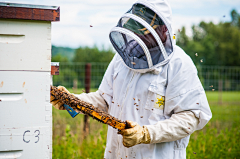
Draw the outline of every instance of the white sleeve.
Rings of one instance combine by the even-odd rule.
[[[74,95],[81,100],[91,104],[95,107],[96,107],[103,111],[108,112],[108,106],[104,99],[100,93],[99,91],[95,91],[97,92],[86,93],[78,94],[80,95],[72,94]]]
[[[99,91],[104,99],[108,104],[110,106],[112,104],[113,94],[113,79],[115,75],[115,67],[116,61],[120,60],[119,59],[119,55],[117,54],[116,53],[109,65],[105,73],[101,83],[99,87]]]
[[[183,138],[186,137],[194,132],[197,128],[197,126],[199,122],[199,118],[196,118],[193,112],[189,111],[185,111],[176,114],[172,114],[172,115],[170,118],[163,121],[160,121],[158,122],[154,125],[145,125],[145,127],[147,127],[151,139],[151,143],[169,142],[178,140]]]
[[[198,76],[196,68],[190,57],[186,55],[183,51],[178,51],[175,57],[171,59],[169,63],[168,70],[168,83],[166,89],[166,97],[164,110],[164,114],[176,114],[180,112],[187,111],[192,111],[199,120],[198,127],[197,125],[197,130],[202,129],[208,122],[211,119],[212,115],[207,99],[204,89]]]

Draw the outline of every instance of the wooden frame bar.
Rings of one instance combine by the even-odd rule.
[[[60,7],[59,7],[56,9],[49,9],[37,8],[19,7],[4,6],[0,6],[0,18],[9,19],[16,19],[33,20],[50,21],[60,21]]]

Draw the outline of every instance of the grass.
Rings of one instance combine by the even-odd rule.
[[[209,102],[218,102],[221,96],[222,98],[222,102],[240,102],[240,92],[234,91],[228,91],[220,93],[221,92],[213,91],[206,91],[206,94],[208,98]]]
[[[240,118],[239,114],[240,114],[240,105],[228,105],[220,106],[214,105],[216,106],[211,106],[212,114],[213,112],[213,117],[207,125],[201,130],[194,132],[191,137],[189,144],[187,148],[187,159],[194,158],[198,158],[221,159],[230,158],[234,159],[240,157],[240,145],[239,147],[240,139],[240,123],[239,125]]]
[[[191,136],[187,150],[187,158],[190,159],[205,159],[203,158],[212,159],[223,159],[227,158],[234,159],[240,158],[240,104],[229,104],[229,102],[240,102],[240,92],[222,92],[222,105],[211,105],[211,110],[213,114],[213,117],[207,125],[201,130],[194,132]],[[53,158],[56,159],[84,159],[88,158],[90,159],[103,158],[106,143],[107,125],[101,124],[94,120],[90,119],[90,135],[88,135],[86,139],[84,139],[83,128],[83,115],[79,114],[77,117],[73,118],[65,111],[60,111],[53,108]],[[209,102],[218,102],[218,92],[206,92]],[[81,93],[83,89],[78,89],[75,93]],[[69,92],[73,92],[70,88]],[[93,89],[92,91],[97,91]]]

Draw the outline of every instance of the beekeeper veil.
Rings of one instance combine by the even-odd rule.
[[[110,33],[110,40],[116,50],[122,58],[124,62],[128,67],[132,69],[145,70],[145,71],[151,69],[158,65],[165,63],[169,56],[173,51],[172,40],[168,25],[164,21],[164,17],[149,3],[143,3],[138,3],[134,4],[130,10],[121,17],[116,27],[113,28]]]

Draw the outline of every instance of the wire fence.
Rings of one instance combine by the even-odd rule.
[[[214,88],[215,90],[224,91],[239,91],[240,89],[240,67],[235,67],[217,66],[198,66],[197,68],[199,77],[203,85],[205,90],[211,90]]]
[[[86,63],[76,62],[78,63],[68,63],[62,62],[60,63],[59,72],[60,74],[56,76],[53,76],[53,83],[55,86],[62,85],[68,88],[76,87],[79,88],[84,88],[85,86],[85,67]],[[109,63],[91,63],[91,88],[98,88],[100,84],[105,72],[107,68]]]
[[[226,91],[240,91],[240,67],[236,67],[216,66],[197,66],[198,72],[199,77],[203,85],[205,90],[213,90],[211,89]],[[85,64],[87,63],[66,63],[62,62],[61,64],[60,62],[60,70],[59,68],[60,75],[56,76],[54,76],[53,81],[54,81],[54,85],[63,85],[69,88],[73,87],[74,85],[74,81],[76,84],[76,79],[78,84],[77,83],[78,88],[84,88],[85,82]],[[91,88],[98,88],[100,84],[108,65],[108,63],[91,63]]]
[[[224,102],[229,102],[240,103],[240,67],[210,66],[197,66],[198,74],[204,88],[208,92],[214,92],[213,97],[218,104],[222,104]],[[68,88],[79,88],[81,89],[85,87],[85,67],[86,63],[66,63],[62,62],[61,61],[59,71],[61,74],[53,77],[53,83],[55,86],[62,85]],[[97,89],[99,86],[109,63],[91,63],[91,88]]]

